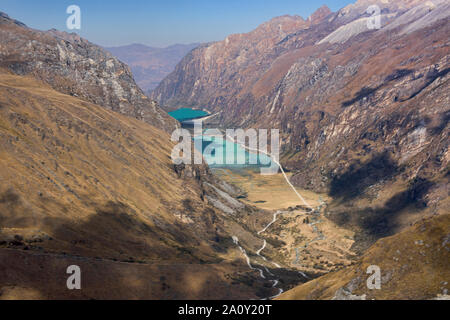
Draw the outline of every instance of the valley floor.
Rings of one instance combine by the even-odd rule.
[[[273,220],[269,221],[265,217],[263,225],[259,216],[249,216],[243,219],[243,223],[253,230],[259,230],[258,234],[265,239],[264,243],[253,244],[249,243],[249,250],[254,253],[250,260],[254,264],[272,268],[275,264],[281,267],[283,271],[271,270],[280,276],[280,286],[286,289],[295,284],[296,277],[309,280],[316,277],[341,268],[350,265],[355,256],[351,248],[354,242],[354,233],[350,231],[337,226],[324,215],[327,202],[332,201],[328,196],[305,190],[296,189],[315,210],[310,210],[302,205],[301,201],[286,182],[282,174],[263,176],[253,169],[214,169],[213,173],[221,179],[239,188],[242,192],[241,201],[247,204],[275,214]]]

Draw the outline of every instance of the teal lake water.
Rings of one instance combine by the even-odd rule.
[[[183,108],[167,113],[171,116],[180,122],[188,120],[195,119],[207,116],[209,115],[209,113],[202,110],[196,110],[189,108]]]
[[[253,152],[249,152],[238,144],[223,138],[212,136],[205,135],[201,136],[193,136],[194,145],[197,150],[202,152],[205,161],[211,168],[241,168],[252,167],[257,168],[266,167],[270,167],[272,161],[270,157],[264,154],[258,154]],[[200,118],[210,115],[206,112],[201,110],[196,110],[189,108],[182,108],[168,113],[169,115],[181,122]]]
[[[211,168],[236,168],[253,167],[257,168],[270,166],[272,161],[270,157],[264,154],[259,154],[248,151],[236,143],[222,138],[209,136],[198,136],[194,137],[194,144],[196,149],[202,151],[204,159]]]

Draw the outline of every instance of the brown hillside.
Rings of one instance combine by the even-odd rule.
[[[0,75],[0,230],[0,298],[37,298],[42,299],[79,298],[88,299],[129,298],[160,299],[173,298],[253,298],[270,296],[276,290],[264,286],[256,273],[249,270],[227,232],[227,216],[208,205],[204,198],[205,191],[199,178],[208,179],[206,168],[196,168],[175,172],[170,156],[172,145],[167,134],[147,124],[73,97],[59,93],[48,86],[29,77],[17,76],[3,71]],[[81,265],[84,274],[84,291],[71,293],[65,286],[65,269],[71,264]],[[244,234],[250,233],[233,223],[234,228]]]
[[[450,223],[450,215],[437,216],[423,220],[403,232],[391,237],[385,238],[380,240],[364,254],[362,258],[351,266],[340,271],[331,273],[295,288],[283,294],[280,298],[288,300],[317,299],[411,299],[418,300],[439,298],[448,295],[450,274],[448,263],[450,259],[450,235],[448,227]],[[368,290],[366,282],[369,276],[366,272],[370,265],[378,265],[381,270],[381,289]]]

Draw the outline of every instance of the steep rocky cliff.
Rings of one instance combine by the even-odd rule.
[[[23,24],[12,19],[0,12],[0,67],[6,68],[19,75],[32,75],[49,84],[56,90],[135,118],[140,119],[157,127],[169,130],[176,127],[176,122],[163,111],[159,107],[155,102],[148,99],[140,88],[136,85],[129,67],[115,58],[100,47],[93,44],[75,34],[70,34],[54,30],[43,32],[28,28]]]

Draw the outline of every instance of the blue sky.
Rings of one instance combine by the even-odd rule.
[[[66,9],[69,5],[76,4],[81,8],[82,29],[76,32],[82,36],[95,43],[106,46],[111,46],[140,43],[152,46],[162,47],[177,43],[189,43],[222,40],[229,34],[247,32],[252,30],[262,23],[276,16],[287,14],[293,15],[297,14],[305,18],[323,4],[328,5],[331,10],[335,11],[357,0],[323,0],[319,1],[303,0],[154,0],[69,0],[0,0],[0,10],[35,29],[46,30],[53,28],[73,32],[66,29]]]

